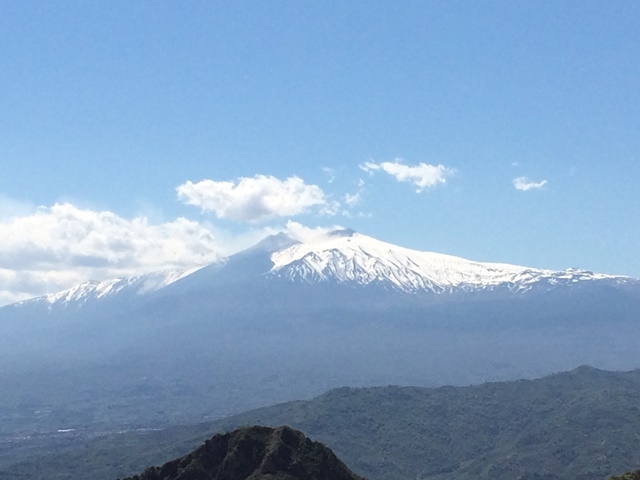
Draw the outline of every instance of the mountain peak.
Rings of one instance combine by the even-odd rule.
[[[357,233],[351,229],[338,229],[316,237],[307,242],[297,243],[272,253],[271,258],[273,266],[268,274],[294,281],[309,283],[325,282],[348,283],[363,285],[378,285],[390,289],[413,293],[424,291],[436,293],[501,289],[516,292],[523,292],[539,287],[550,289],[560,285],[570,285],[596,280],[605,280],[615,285],[628,282],[627,278],[594,273],[583,270],[571,269],[556,271],[500,263],[478,262],[450,255],[408,249]]]
[[[350,228],[346,228],[342,229],[337,229],[332,231],[328,233],[328,236],[333,237],[353,237],[357,232],[354,230]]]
[[[280,233],[272,235],[266,237],[248,250],[253,251],[263,251],[272,253],[273,252],[287,248],[298,243],[300,243],[282,231]]]
[[[75,304],[79,306],[113,298],[132,298],[161,290],[180,279],[181,288],[192,288],[199,291],[208,286],[227,284],[232,280],[236,283],[250,279],[264,281],[274,277],[297,283],[313,284],[323,282],[361,286],[374,285],[389,290],[411,293],[427,292],[432,293],[476,292],[486,290],[519,293],[535,290],[549,291],[559,287],[579,288],[595,282],[613,287],[640,284],[639,280],[627,277],[595,273],[575,268],[558,271],[498,263],[479,262],[441,253],[413,250],[372,238],[347,227],[330,231],[312,231],[300,236],[282,232],[267,237],[255,245],[214,264],[198,269],[153,272],[148,274],[100,282],[86,282],[64,291],[20,302],[15,306],[22,307],[38,304],[48,308]]]
[[[287,426],[275,428],[260,426],[254,426],[239,429],[229,433],[216,435],[190,454],[167,463],[161,467],[149,467],[141,476],[137,475],[124,480],[172,480],[180,478],[187,478],[195,480],[243,479],[268,480],[317,480],[330,478],[337,480],[365,480],[349,470],[335,455],[332,451],[321,443],[312,441],[299,432]]]

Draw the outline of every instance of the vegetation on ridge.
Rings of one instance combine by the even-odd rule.
[[[171,461],[160,467],[149,467],[140,475],[136,475],[124,480],[303,480],[364,480],[352,472],[334,455],[332,451],[320,443],[311,441],[301,433],[286,426],[275,428],[253,426],[242,428],[226,434],[219,434],[208,440],[198,448],[184,457]]]
[[[603,480],[640,462],[640,370],[628,372],[607,372],[582,366],[575,370],[534,380],[484,384],[480,386],[428,388],[405,387],[339,388],[309,401],[291,402],[252,411],[213,423],[148,432],[120,434],[76,443],[74,448],[53,450],[51,444],[20,451],[11,458],[0,456],[0,470],[29,475],[29,480],[78,480],[86,478],[109,480],[142,471],[145,466],[162,463],[190,451],[213,433],[253,424],[289,425],[331,448],[350,468],[373,480],[455,480],[488,479]]]
[[[637,470],[633,472],[629,472],[619,476],[614,476],[610,477],[610,480],[640,480],[640,470]]]

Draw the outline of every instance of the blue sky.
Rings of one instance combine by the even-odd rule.
[[[0,304],[64,288],[80,281],[204,263],[248,245],[264,235],[299,224],[312,228],[341,225],[398,245],[472,258],[556,269],[574,267],[640,277],[640,193],[640,3],[632,1],[501,1],[305,2],[283,1],[2,2],[0,13]]]

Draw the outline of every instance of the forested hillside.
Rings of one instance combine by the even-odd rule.
[[[478,386],[429,388],[406,387],[338,388],[311,400],[291,402],[255,410],[212,423],[153,431],[135,431],[88,440],[81,436],[52,439],[44,438],[2,445],[6,455],[0,456],[0,470],[34,480],[52,479],[81,480],[89,476],[95,480],[108,480],[133,474],[150,465],[158,465],[192,450],[213,433],[253,424],[288,425],[327,445],[353,470],[373,480],[452,480],[479,479],[496,480],[531,479],[584,480],[605,479],[640,463],[640,370],[625,372],[608,372],[581,366],[575,370],[538,379],[484,384]]]

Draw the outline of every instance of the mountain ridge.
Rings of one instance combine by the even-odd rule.
[[[273,428],[262,426],[253,426],[238,429],[227,433],[215,435],[189,454],[169,462],[160,467],[149,467],[141,474],[123,480],[301,480],[366,480],[352,472],[338,459],[332,451],[321,443],[310,440],[301,433],[287,426],[281,426]]]
[[[433,480],[512,480],[516,478],[531,480],[602,480],[633,465],[640,465],[640,438],[638,434],[638,397],[640,393],[640,370],[621,372],[583,366],[537,379],[487,383],[462,387],[444,386],[433,388],[387,386],[358,388],[344,387],[333,389],[309,400],[298,400],[260,408],[211,422],[143,432],[128,432],[87,440],[80,435],[75,441],[45,444],[35,437],[0,460],[0,470],[24,473],[33,471],[32,465],[42,465],[32,480],[55,478],[107,480],[141,471],[146,465],[163,463],[191,451],[214,433],[231,431],[248,425],[289,426],[326,445],[342,460],[362,475],[378,480],[407,480],[419,478]]]
[[[80,306],[92,302],[99,302],[122,295],[131,298],[140,298],[151,293],[155,294],[174,284],[188,284],[184,280],[201,276],[205,270],[209,273],[200,288],[206,287],[213,273],[224,268],[227,277],[258,280],[285,280],[291,283],[319,284],[326,283],[359,287],[375,286],[405,294],[441,294],[462,292],[503,291],[520,294],[535,290],[551,290],[562,287],[572,288],[590,283],[596,283],[614,287],[640,284],[640,280],[627,276],[604,274],[573,268],[557,271],[502,263],[480,262],[440,253],[413,250],[384,242],[348,229],[338,229],[305,241],[299,241],[284,233],[269,236],[251,247],[207,266],[188,269],[158,271],[147,274],[104,281],[89,281],[59,292],[29,299],[2,307],[23,308],[34,305],[44,305],[50,310],[73,304]],[[258,255],[264,260],[250,265],[250,271],[245,268]],[[236,270],[229,275],[229,266]]]
[[[457,289],[468,290],[491,288],[506,285],[511,291],[527,291],[537,282],[546,282],[550,285],[591,280],[607,280],[617,282],[630,281],[628,277],[600,274],[574,268],[558,271],[525,267],[503,263],[476,262],[450,255],[412,250],[377,240],[350,230],[333,231],[319,242],[297,243],[285,249],[274,252],[271,257],[274,265],[268,274],[282,276],[294,281],[298,279],[312,283],[327,280],[365,284],[385,281],[397,289],[407,292],[430,291],[435,294]]]
[[[88,281],[58,292],[20,301],[9,305],[20,308],[35,303],[45,304],[50,308],[71,303],[83,304],[99,300],[113,297],[119,294],[130,295],[142,295],[157,291],[195,272],[201,268],[164,270],[128,277],[121,277],[104,281]]]

